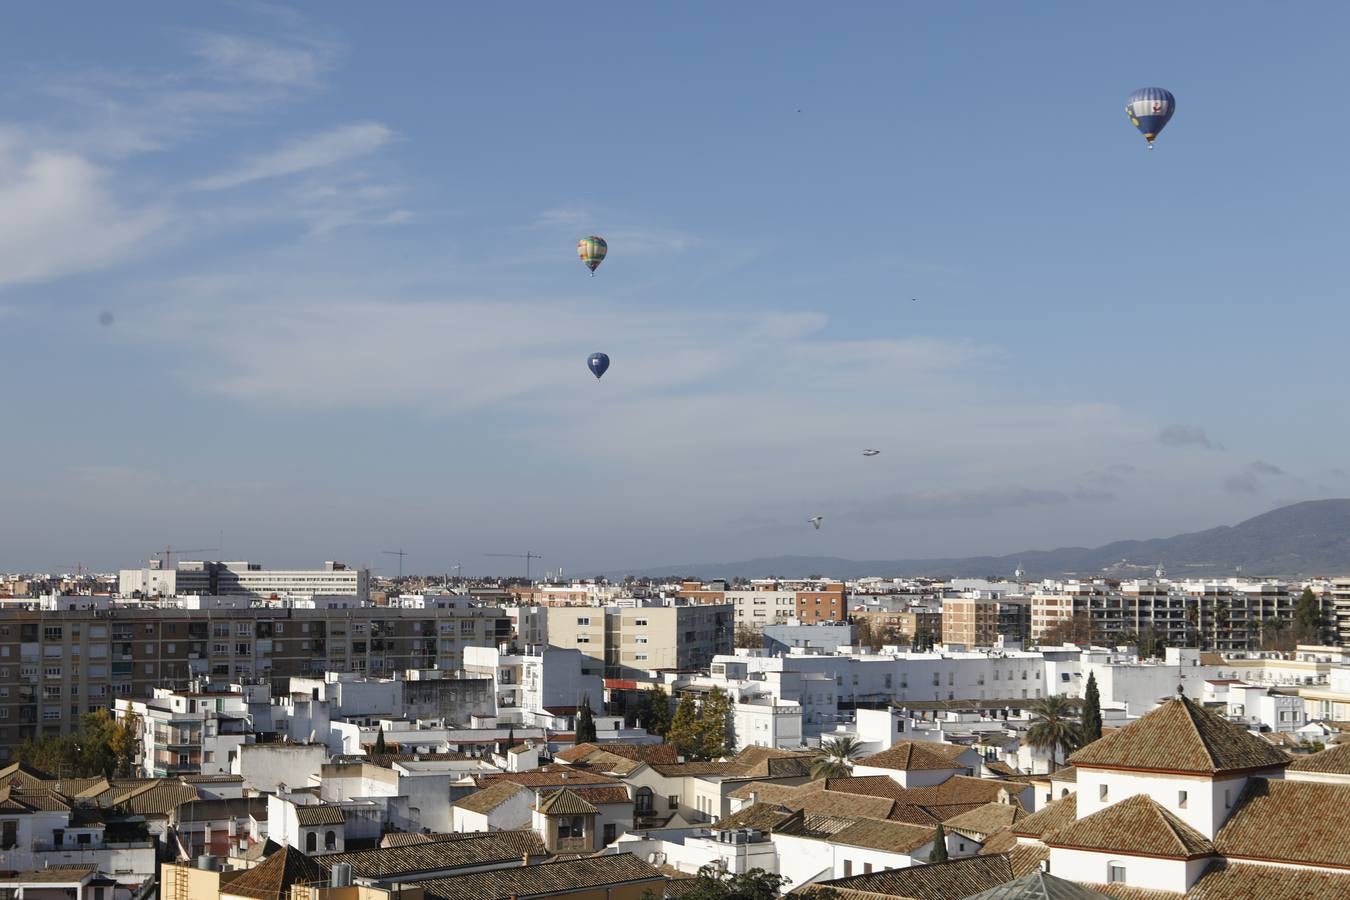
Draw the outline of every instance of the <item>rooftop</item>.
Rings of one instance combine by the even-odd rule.
[[[430,842],[324,855],[321,860],[327,867],[337,863],[348,863],[357,877],[376,879],[434,873],[466,867],[474,867],[514,861],[519,862],[524,854],[544,856],[547,852],[541,839],[534,831],[522,830],[462,834]]]
[[[1284,767],[1289,761],[1289,756],[1240,726],[1232,723],[1183,696],[1177,696],[1137,720],[1088,745],[1070,756],[1073,766],[1208,775]]]
[[[965,768],[955,760],[966,748],[962,746],[922,742],[902,741],[883,751],[858,760],[859,765],[903,771],[946,770]]]
[[[607,886],[648,882],[659,882],[653,893],[658,893],[665,878],[659,870],[630,854],[624,853],[500,869],[420,882],[427,900],[520,900],[530,897],[587,890],[597,891]]]
[[[1216,848],[1207,838],[1146,795],[1138,794],[1110,806],[1044,837],[1044,841],[1048,846],[1182,859],[1190,859],[1214,854]]]
[[[228,894],[260,900],[274,900],[279,897],[289,896],[291,886],[298,884],[309,884],[325,880],[328,876],[323,866],[293,848],[282,847],[257,866],[240,874],[229,883]]]
[[[1260,778],[1250,781],[1235,810],[1216,837],[1215,845],[1225,857],[1350,868],[1350,846],[1345,833],[1346,810],[1350,808],[1350,785]]]
[[[1333,745],[1324,750],[1305,756],[1295,758],[1288,768],[1295,771],[1312,772],[1326,774],[1335,774],[1350,775],[1350,744],[1343,743]]]

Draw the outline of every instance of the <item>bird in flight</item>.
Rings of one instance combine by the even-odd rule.
[[[878,455],[881,451],[877,449],[868,448],[863,450],[862,452],[865,457],[870,457]]]
[[[822,521],[822,517],[818,515],[812,517],[808,520],[813,526],[816,530],[820,529]]]

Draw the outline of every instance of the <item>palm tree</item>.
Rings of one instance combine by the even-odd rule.
[[[1033,714],[1027,736],[1028,744],[1035,749],[1049,752],[1051,773],[1057,768],[1057,757],[1061,751],[1066,756],[1080,745],[1080,727],[1072,718],[1076,712],[1077,704],[1074,700],[1060,695],[1051,695],[1037,700],[1027,708]]]
[[[851,774],[853,762],[861,755],[862,749],[858,739],[845,736],[833,738],[822,743],[811,769],[811,776],[813,780],[824,778],[845,777]]]

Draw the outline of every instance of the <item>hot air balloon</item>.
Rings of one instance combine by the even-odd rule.
[[[610,366],[610,359],[607,354],[601,352],[597,352],[590,355],[587,363],[588,367],[597,379],[601,378]]]
[[[1170,120],[1174,113],[1176,106],[1175,98],[1170,91],[1157,87],[1149,87],[1134,91],[1127,100],[1126,110],[1132,124],[1141,132],[1152,150],[1154,140]]]
[[[597,235],[591,235],[578,241],[577,248],[578,255],[582,262],[590,271],[592,276],[607,254],[607,243],[603,238]]]

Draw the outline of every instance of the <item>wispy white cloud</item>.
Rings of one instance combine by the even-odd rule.
[[[319,85],[321,77],[332,65],[338,50],[337,45],[323,43],[295,44],[281,44],[236,34],[206,33],[196,36],[194,53],[207,67],[208,73],[220,79],[246,81],[291,88],[310,88]]]
[[[393,140],[394,132],[376,121],[345,125],[322,133],[293,140],[275,151],[257,156],[230,170],[199,180],[193,187],[207,191],[234,188],[256,181],[297,174],[353,160],[375,152]]]
[[[129,207],[118,200],[110,188],[108,174],[98,166],[73,153],[23,147],[0,141],[0,285],[37,281],[107,265],[131,253],[168,218],[162,209]]]

